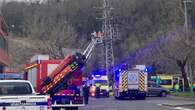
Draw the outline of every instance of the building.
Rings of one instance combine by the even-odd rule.
[[[4,72],[4,68],[8,66],[9,66],[10,62],[9,56],[8,53],[8,36],[7,27],[4,19],[0,14],[0,73],[3,73]]]

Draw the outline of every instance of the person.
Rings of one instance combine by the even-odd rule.
[[[84,100],[85,104],[88,104],[89,96],[89,85],[88,87],[86,83],[83,88],[83,92]]]
[[[180,89],[179,84],[175,84],[175,87],[174,85],[175,92],[179,92],[179,87]]]
[[[96,85],[96,98],[99,98],[100,96],[100,85]]]

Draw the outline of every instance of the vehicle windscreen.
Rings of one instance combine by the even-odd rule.
[[[18,82],[1,82],[0,85],[0,95],[21,95],[32,94],[32,90],[30,85],[28,84],[30,83]]]
[[[95,84],[107,85],[108,84],[107,80],[95,80],[94,83]]]

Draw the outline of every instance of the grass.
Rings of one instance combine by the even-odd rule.
[[[172,95],[177,96],[184,97],[195,98],[195,92],[177,92],[179,93],[173,92],[175,93],[171,93]]]

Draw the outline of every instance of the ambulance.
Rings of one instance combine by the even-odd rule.
[[[92,75],[91,85],[90,90],[90,95],[94,97],[98,96],[97,95],[96,92],[98,86],[100,89],[100,95],[99,93],[100,96],[109,97],[109,83],[108,76],[106,75]]]
[[[135,65],[135,67],[131,68],[124,69],[120,69],[116,71],[115,70],[114,78],[113,91],[115,99],[136,98],[135,99],[141,100],[145,100],[146,98],[146,94],[148,90],[148,86],[147,77],[148,75],[146,71],[145,73],[146,66],[144,65]]]

